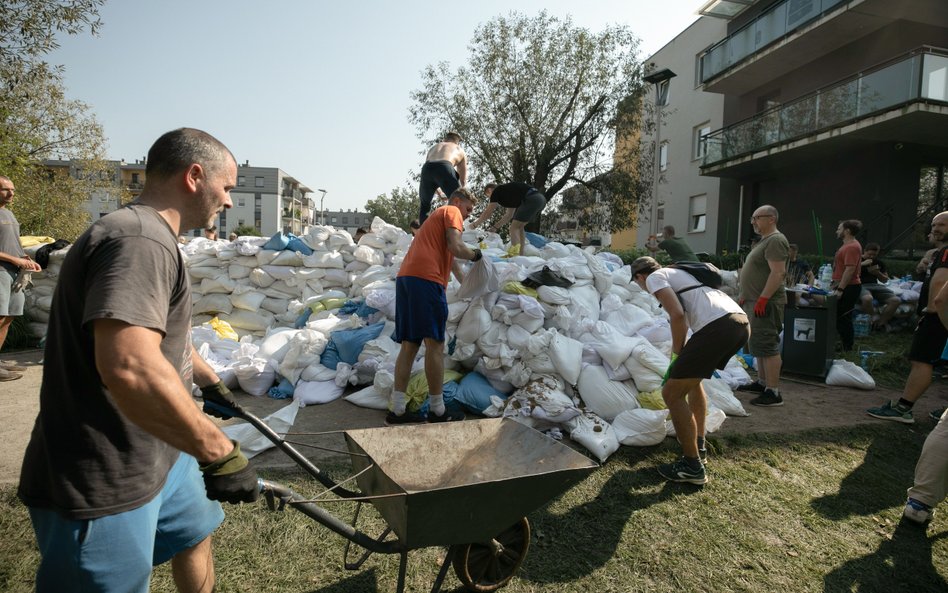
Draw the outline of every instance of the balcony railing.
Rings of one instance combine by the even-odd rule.
[[[788,103],[770,109],[748,119],[710,133],[706,138],[706,152],[702,163],[704,167],[839,126],[889,110],[898,105],[920,100],[948,103],[948,50],[923,47],[898,58]]]
[[[774,42],[800,28],[839,5],[844,0],[786,0],[775,5],[748,24],[730,35],[706,51],[700,58],[701,84],[706,82]]]

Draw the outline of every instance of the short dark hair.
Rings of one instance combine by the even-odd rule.
[[[661,265],[653,258],[649,256],[644,256],[638,258],[631,263],[632,274],[633,278],[637,274],[643,274],[647,276],[661,268]]]
[[[463,140],[460,134],[456,132],[450,131],[444,135],[444,141],[448,141],[453,142],[460,144]]]
[[[453,191],[449,197],[449,200],[454,198],[463,199],[467,200],[476,205],[477,199],[475,195],[468,188],[462,187]]]
[[[236,162],[234,156],[226,146],[208,133],[192,128],[180,128],[166,133],[157,139],[148,152],[146,166],[146,183],[148,178],[165,179],[185,170],[193,164],[200,164],[209,172],[215,172],[221,169],[230,161]]]
[[[861,231],[863,226],[861,221],[857,219],[850,219],[846,220],[842,220],[839,224],[845,229],[849,231],[852,236],[856,235]]]
[[[666,234],[671,236],[675,236],[675,230],[673,226],[671,225],[667,225],[665,226],[664,226],[663,230]]]
[[[498,185],[497,183],[489,183],[484,186],[484,190],[485,194],[488,190],[492,190],[499,186]]]
[[[798,250],[798,245],[794,243],[790,243],[788,246],[788,248],[794,250]]]
[[[420,228],[421,225],[418,219],[414,219],[410,222],[409,227],[412,229],[416,229]]]
[[[869,242],[871,243],[867,243],[864,247],[864,251],[868,251],[870,250],[877,251],[881,251],[881,245],[875,242]]]

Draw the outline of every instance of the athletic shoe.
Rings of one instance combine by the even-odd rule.
[[[0,360],[0,368],[9,371],[21,373],[26,371],[28,368],[21,366],[14,361],[4,360]]]
[[[934,422],[938,423],[946,410],[946,407],[941,407],[930,412],[929,416]]]
[[[706,448],[702,449],[698,449],[699,456],[700,461],[701,459],[702,464],[706,464],[708,459],[708,453]]]
[[[16,380],[22,378],[22,374],[18,372],[14,372],[0,367],[0,382],[5,381],[9,381]]]
[[[743,385],[737,387],[737,391],[741,391],[755,393],[763,393],[766,387],[758,381],[753,381],[753,382]]]
[[[881,419],[890,420],[907,424],[913,424],[914,420],[911,409],[905,409],[896,404],[891,401],[887,401],[882,407],[872,408],[866,410],[867,414],[873,417]]]
[[[775,407],[782,406],[784,403],[781,395],[777,391],[770,388],[765,388],[762,394],[754,399],[750,400],[750,404],[763,407]]]
[[[915,523],[922,525],[930,521],[934,512],[931,507],[913,498],[909,498],[903,512],[903,518]]]
[[[689,483],[699,485],[705,484],[708,480],[703,464],[699,469],[693,469],[682,456],[677,462],[659,465],[657,470],[661,476],[670,481],[682,483]]]
[[[437,423],[448,422],[463,421],[466,416],[462,410],[458,409],[451,409],[450,407],[446,409],[444,414],[440,416],[430,411],[426,419],[430,423]]]
[[[406,411],[403,415],[397,415],[393,412],[388,413],[385,419],[385,425],[395,425],[410,424],[423,423],[427,420],[425,415],[417,412],[410,412]]]

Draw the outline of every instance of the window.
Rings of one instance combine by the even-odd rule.
[[[139,178],[139,173],[132,173],[132,183],[136,184],[140,183]]]
[[[239,175],[237,179],[237,185],[238,187],[242,187],[246,185],[246,177],[242,175]]]
[[[658,88],[657,104],[660,106],[666,106],[669,104],[670,94],[669,96],[670,86],[670,79],[660,82]]]
[[[238,219],[238,226],[244,226],[245,224],[245,220],[243,219]]]
[[[337,222],[337,217],[333,216],[330,220],[331,224],[336,224]]]
[[[240,207],[244,207],[246,205],[246,201],[245,197],[240,196],[242,197],[238,197],[237,201],[237,205]]]
[[[343,218],[342,216],[342,224],[347,225],[348,223],[348,217],[344,216]]]
[[[662,142],[660,149],[660,171],[665,171],[668,167],[668,142]]]
[[[255,176],[255,187],[264,187],[264,177],[260,176]]]
[[[707,153],[707,137],[710,133],[711,129],[709,123],[706,122],[693,128],[693,160],[700,160],[704,158]]]
[[[700,232],[704,232],[706,228],[706,223],[707,201],[706,194],[695,195],[689,198],[689,232],[695,233]]]

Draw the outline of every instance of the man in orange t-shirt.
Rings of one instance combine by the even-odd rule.
[[[480,250],[470,248],[462,242],[463,222],[472,212],[476,199],[468,189],[460,188],[452,193],[446,206],[436,209],[421,225],[401,265],[396,281],[396,327],[392,338],[401,345],[395,368],[394,387],[391,399],[391,411],[386,418],[386,424],[398,424],[425,421],[424,415],[406,412],[407,400],[406,391],[412,367],[422,341],[426,348],[424,365],[429,391],[429,413],[427,420],[433,422],[463,419],[463,414],[451,415],[445,408],[442,391],[444,370],[443,357],[446,324],[448,311],[445,290],[452,270],[459,281],[463,279],[461,268],[455,257],[475,261],[482,257]]]

